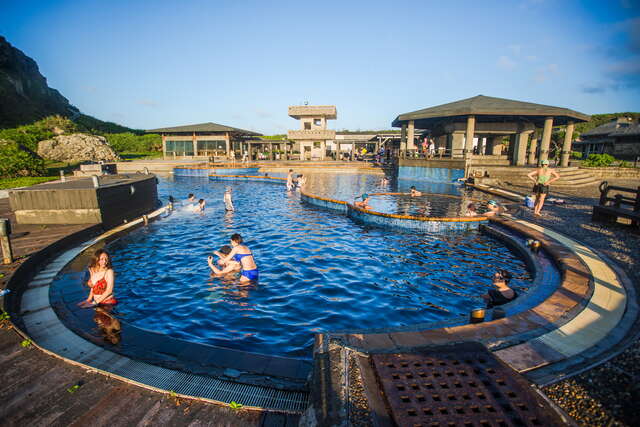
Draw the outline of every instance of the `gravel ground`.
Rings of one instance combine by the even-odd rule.
[[[544,388],[543,391],[582,426],[640,426],[640,410],[637,405],[640,400],[640,340],[637,340],[622,353],[609,361],[587,372]],[[640,231],[624,225],[607,225],[591,222],[592,206],[598,203],[599,192],[596,186],[557,191],[551,190],[551,197],[565,199],[566,205],[546,205],[542,212],[542,217],[534,217],[528,209],[520,209],[515,215],[558,231],[584,243],[615,260],[624,270],[637,288],[640,281]],[[608,184],[632,188],[640,187],[640,180],[610,180]],[[505,188],[519,191],[529,191],[526,187],[511,186]]]

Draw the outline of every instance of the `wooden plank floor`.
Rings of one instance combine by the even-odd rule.
[[[78,425],[143,426],[152,425],[195,426],[297,426],[298,416],[243,410],[234,411],[229,407],[185,399],[176,400],[165,393],[154,392],[77,367],[42,352],[33,346],[21,347],[22,338],[4,321],[0,334],[0,424],[4,426],[55,426]],[[8,199],[0,199],[0,218],[11,218],[13,230],[12,244],[16,261],[9,265],[0,265],[0,273],[4,273],[4,277],[0,278],[0,289],[4,287],[12,272],[31,254],[62,237],[87,227],[89,225],[15,225],[15,218],[10,211]],[[74,393],[67,390],[73,385],[80,385]]]

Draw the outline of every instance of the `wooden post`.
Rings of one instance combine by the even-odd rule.
[[[3,218],[0,221],[0,246],[2,247],[3,259],[3,264],[11,264],[13,261],[13,257],[10,239],[9,236],[11,233],[11,227],[9,219]]]
[[[142,216],[143,220],[145,226],[148,226],[149,222],[148,217],[147,215],[144,215]]]

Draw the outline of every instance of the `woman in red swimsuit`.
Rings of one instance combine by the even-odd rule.
[[[114,295],[114,272],[111,265],[111,260],[109,254],[103,249],[98,249],[93,256],[88,267],[89,275],[89,279],[87,283],[91,290],[87,299],[79,304],[80,306],[110,305],[115,305],[117,302]]]

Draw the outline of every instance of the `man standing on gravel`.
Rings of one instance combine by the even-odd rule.
[[[540,167],[528,174],[528,176],[534,183],[533,191],[536,195],[536,200],[534,208],[534,215],[539,216],[546,197],[549,193],[549,185],[560,178],[560,175],[554,170],[549,168],[549,160],[542,160]]]

